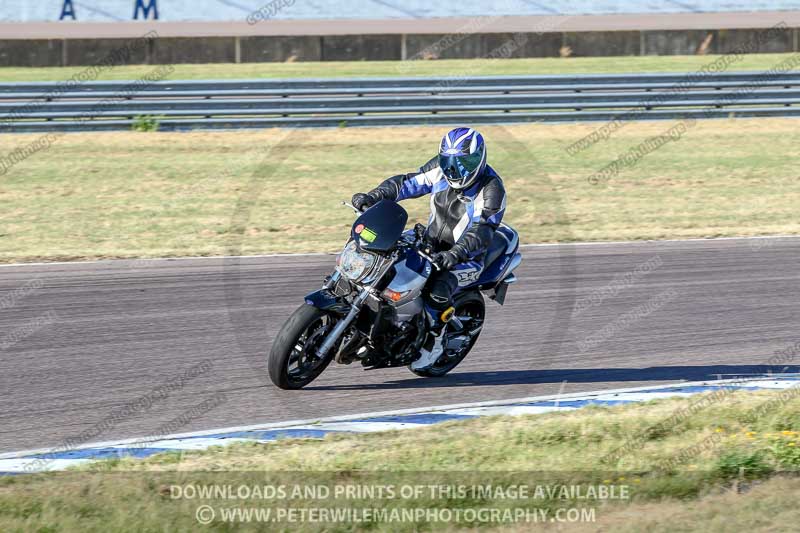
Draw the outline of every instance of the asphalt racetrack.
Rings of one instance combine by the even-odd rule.
[[[334,256],[322,255],[239,258],[114,261],[0,267],[0,452],[56,447],[69,438],[73,444],[161,434],[166,426],[174,433],[260,423],[436,405],[637,386],[767,372],[798,371],[800,304],[800,238],[770,238],[537,246],[523,247],[524,259],[504,308],[488,301],[488,322],[474,351],[450,376],[438,380],[418,378],[404,368],[364,372],[358,363],[348,366],[333,365],[305,391],[278,391],[268,382],[265,360],[272,339],[289,314],[334,266]]]

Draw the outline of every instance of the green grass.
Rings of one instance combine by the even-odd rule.
[[[787,531],[800,517],[795,501],[800,480],[780,477],[800,469],[800,397],[792,392],[735,392],[708,402],[700,409],[685,409],[700,398],[656,400],[650,403],[518,417],[489,417],[441,424],[430,428],[369,434],[329,435],[321,440],[287,439],[265,444],[247,443],[198,452],[168,453],[141,460],[124,460],[90,466],[70,473],[37,475],[0,480],[0,528],[4,531],[136,531],[193,530],[195,508],[202,503],[216,506],[434,508],[555,509],[561,507],[596,508],[596,524],[570,524],[568,530],[732,531],[746,529]],[[403,498],[312,496],[258,500],[185,499],[170,497],[170,486],[192,484],[284,486],[290,494],[294,485],[324,485],[334,491],[336,485],[391,485],[400,493],[401,485],[527,485],[529,497],[520,499],[470,493],[435,496],[425,491]],[[619,497],[627,490],[629,497],[599,501],[549,495],[533,497],[536,485],[581,485],[585,494],[589,486],[615,486]],[[658,466],[690,447],[704,442],[715,436],[714,444],[668,467]],[[636,442],[623,457],[604,464],[603,458],[632,439]],[[369,525],[372,530],[414,531],[414,524]],[[650,430],[680,410],[688,414],[658,431]],[[339,531],[365,529],[353,524],[327,529]],[[305,530],[322,530],[321,524],[305,524]],[[432,530],[448,527],[433,523]],[[223,524],[215,524],[217,530],[227,530]]]
[[[353,214],[338,203],[396,173],[412,171],[434,154],[444,127],[408,127],[177,133],[135,132],[62,135],[50,147],[13,166],[0,180],[0,262],[119,257],[144,257],[334,251],[344,243]],[[697,122],[680,140],[666,144],[603,185],[589,185],[587,177],[639,143],[672,127],[670,122],[631,123],[608,139],[572,157],[564,149],[600,124],[489,126],[482,128],[489,146],[489,161],[503,177],[509,197],[506,220],[519,230],[523,243],[647,239],[800,233],[796,207],[800,202],[800,177],[795,162],[800,154],[800,132],[794,119],[746,119]],[[7,135],[0,137],[0,155],[33,141],[38,135]],[[427,220],[428,200],[424,198],[405,202],[413,220]]]
[[[187,64],[175,65],[175,70],[167,79],[334,77],[357,76],[433,76],[539,74],[623,73],[632,72],[692,72],[710,63],[718,56],[651,56],[629,57],[488,59],[392,61],[252,63],[234,64]],[[3,67],[0,71],[0,81],[62,81],[85,69],[85,67],[59,67],[37,68]],[[748,54],[731,64],[727,70],[766,70],[792,54]],[[118,66],[100,74],[100,80],[136,79],[156,68],[151,65]]]

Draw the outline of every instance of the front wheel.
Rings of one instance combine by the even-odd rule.
[[[268,360],[268,370],[271,381],[279,388],[288,390],[299,389],[309,384],[321,374],[331,361],[333,350],[322,359],[317,355],[316,351],[332,328],[335,321],[329,314],[313,306],[304,304],[293,313],[281,329],[272,346]]]
[[[452,321],[448,323],[444,332],[445,351],[435,364],[428,368],[421,370],[415,370],[410,368],[412,372],[421,377],[440,377],[445,375],[453,369],[467,356],[479,337],[485,317],[485,305],[483,297],[479,291],[456,294],[454,304],[455,310],[454,314],[462,323],[463,329],[457,330]]]

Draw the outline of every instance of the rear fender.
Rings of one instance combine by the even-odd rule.
[[[497,284],[492,287],[486,287],[489,298],[497,302],[498,304],[503,305],[509,285],[516,282],[517,279],[513,272],[520,264],[522,259],[521,253],[516,252],[504,269],[501,280]]]
[[[515,252],[508,263],[503,270],[503,272],[499,279],[504,280],[511,276],[514,270],[521,264],[522,260],[522,256],[520,252]]]

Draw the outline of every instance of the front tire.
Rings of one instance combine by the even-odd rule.
[[[331,361],[334,349],[322,359],[317,356],[316,351],[332,328],[335,321],[330,314],[305,303],[295,311],[283,326],[273,343],[268,359],[268,373],[273,384],[282,389],[291,390],[299,389],[309,384],[321,374]]]
[[[454,303],[455,311],[454,315],[460,318],[464,323],[464,331],[456,331],[451,321],[447,324],[444,332],[445,340],[453,344],[450,340],[464,335],[468,336],[468,340],[457,350],[452,350],[446,347],[444,352],[433,366],[420,370],[409,369],[415,374],[421,377],[442,377],[455,368],[469,353],[479,337],[485,316],[485,303],[482,294],[478,291],[456,294]],[[470,331],[475,331],[474,335],[466,335]]]

